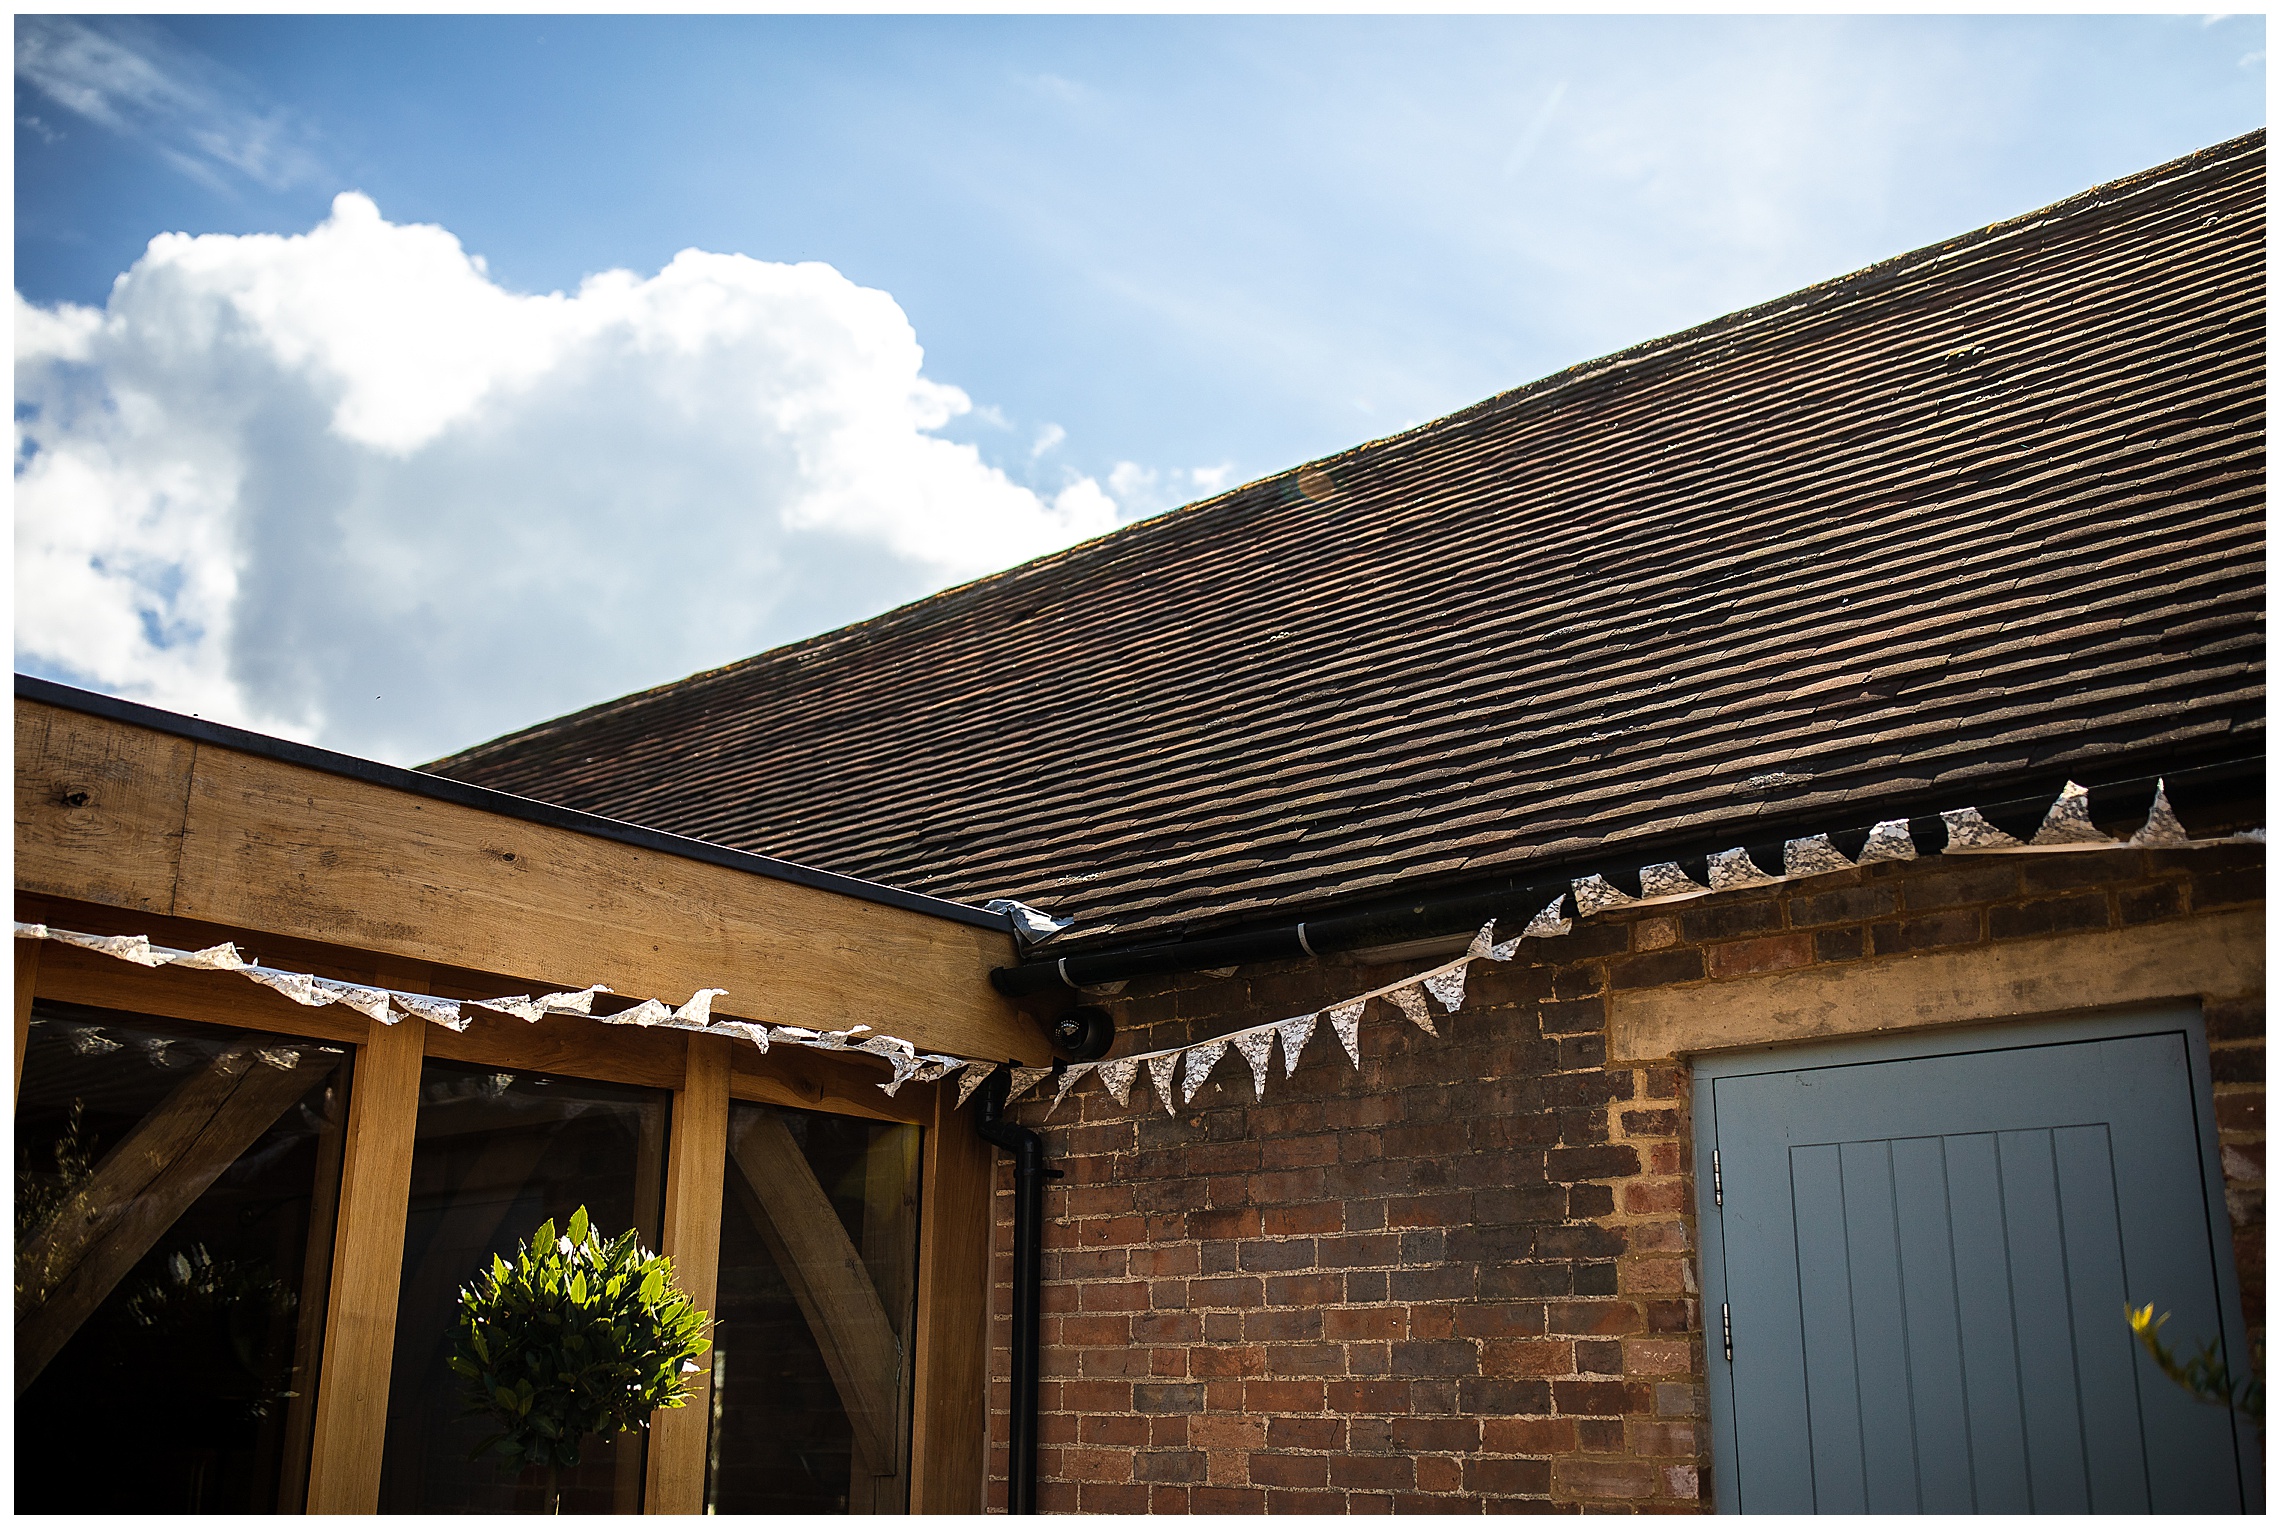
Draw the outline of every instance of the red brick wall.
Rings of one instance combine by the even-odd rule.
[[[1798,884],[1593,919],[1558,941],[1529,941],[1513,964],[1475,963],[1467,1003],[1430,1037],[1395,1017],[1365,1021],[1358,1074],[1322,1026],[1289,1079],[1278,1051],[1265,1102],[1254,1102],[1248,1068],[1231,1052],[1189,1106],[1168,1118],[1143,1077],[1124,1109],[1087,1081],[1047,1120],[1042,1101],[1015,1106],[1067,1176],[1048,1190],[1039,1501],[1046,1511],[1477,1511],[1515,1508],[1693,1510],[1711,1505],[1685,1066],[1609,1066],[1605,1001],[1610,988],[1746,981],[1765,971],[2174,919],[2262,899],[2261,847],[1883,864]],[[1115,999],[1120,1052],[1158,1049],[1318,1007],[1433,963],[1427,956],[1384,967],[1304,963],[1135,985]],[[2261,997],[2207,1005],[2222,1144],[2249,1320],[2262,1334],[2262,1028]],[[1005,1506],[1011,1179],[1000,1163],[990,1506]]]

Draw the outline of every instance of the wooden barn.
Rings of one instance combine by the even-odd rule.
[[[532,1488],[467,1465],[437,1364],[439,1315],[464,1267],[542,1209],[602,1201],[680,1261],[719,1325],[703,1400],[581,1468],[579,1505],[598,1511],[2261,1511],[2263,1236],[2264,138],[2259,133],[1543,381],[859,624],[477,746],[416,773],[383,769],[18,679],[18,865],[19,938],[19,1507],[123,1404],[100,1366],[154,1361],[196,1386],[222,1361],[154,1348],[169,1284],[229,1294],[234,1424],[149,1420],[178,1494],[311,1510],[507,1509]],[[384,1019],[88,946],[110,935],[195,954],[228,940],[275,969],[387,994]],[[2213,1400],[2171,1380],[2126,1319],[2150,1304],[2171,1349],[2222,1370]],[[545,991],[588,1011],[523,1018],[499,997]],[[28,1232],[25,1183],[65,1206]],[[422,994],[457,1003],[448,1023],[410,1023]]]

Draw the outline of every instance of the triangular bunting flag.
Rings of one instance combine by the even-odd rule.
[[[2020,841],[1986,821],[1975,808],[1966,807],[1942,812],[1941,817],[1946,827],[1947,839],[1944,852],[1949,854],[1988,851],[2023,847]]]
[[[2164,847],[2185,846],[2192,842],[2166,797],[2165,781],[2157,779],[2156,791],[2146,823],[2127,841],[2132,847]]]
[[[1559,894],[1531,920],[1522,932],[1522,937],[1543,938],[1555,938],[1569,933],[1573,923],[1563,916],[1563,905],[1567,894]]]
[[[1049,1067],[1029,1067],[1017,1066],[1012,1070],[1011,1085],[1003,1104],[1010,1106],[1051,1075],[1053,1069]]]
[[[1415,986],[1402,986],[1384,995],[1392,1002],[1414,1023],[1428,1034],[1438,1036],[1432,1021],[1430,1010],[1422,993]]]
[[[1215,1040],[1190,1048],[1185,1054],[1181,1083],[1183,1103],[1191,1104],[1195,1095],[1228,1048],[1225,1040]]]
[[[1774,882],[1780,878],[1767,874],[1743,848],[1737,847],[1715,853],[1708,857],[1708,872],[1712,891],[1722,891]]]
[[[366,987],[314,977],[312,981],[318,991],[329,995],[329,1001],[346,1006],[378,1022],[385,1023],[395,1022],[389,1010],[389,995],[386,990]]]
[[[1093,1063],[1072,1063],[1065,1068],[1051,1104],[1046,1111],[1046,1118],[1050,1117],[1078,1081],[1093,1070]]]
[[[167,963],[168,957],[152,951],[147,936],[93,936],[65,930],[51,930],[47,938],[95,951],[142,966],[154,967]]]
[[[2081,845],[2116,845],[2118,841],[2096,828],[2089,816],[2089,790],[2070,780],[2065,785],[2030,843],[2036,846]]]
[[[713,999],[726,994],[727,990],[718,988],[706,988],[698,991],[689,1001],[674,1012],[671,1018],[674,1025],[688,1027],[703,1027],[711,1022],[710,1010]],[[583,999],[590,1007],[593,995],[593,990],[573,996]]]
[[[603,1023],[648,1027],[667,1022],[673,1017],[673,1008],[659,1000],[649,999],[616,1014],[599,1017]],[[546,1012],[536,1004],[525,1005],[531,1011],[520,1016],[533,1021]],[[487,1003],[484,1007],[496,1007]]]
[[[1422,979],[1423,987],[1449,1012],[1454,1012],[1461,1006],[1465,990],[1467,966],[1459,965],[1448,970],[1428,975]]]
[[[977,1088],[993,1073],[998,1070],[998,1064],[983,1060],[969,1060],[961,1067],[956,1099],[957,1107],[963,1107]]]
[[[1255,1100],[1263,1100],[1266,1077],[1271,1061],[1274,1029],[1267,1029],[1238,1034],[1232,1038],[1233,1045],[1249,1066],[1253,1075]]]
[[[1360,1063],[1358,1036],[1359,1020],[1367,1005],[1367,998],[1335,1006],[1324,1012],[1354,1068],[1358,1070]]]
[[[611,989],[600,984],[575,992],[558,992],[545,995],[535,1000],[535,1007],[539,1014],[564,1013],[590,1017],[594,998],[598,995],[611,993]],[[721,989],[706,990],[715,997],[727,991]],[[709,1009],[709,997],[704,1003]],[[525,1016],[535,1019],[537,1015]]]
[[[1804,877],[1852,868],[1854,864],[1837,849],[1825,833],[1789,841],[1784,844],[1784,875],[1791,877]]]
[[[1635,904],[1639,900],[1628,895],[1612,885],[1601,874],[1595,874],[1572,883],[1572,889],[1579,916],[1587,916],[1607,909]]]
[[[744,1037],[753,1043],[759,1051],[765,1054],[770,1050],[771,1036],[768,1027],[763,1024],[738,1020],[721,1020],[708,1027],[711,1033]]]
[[[1858,858],[1858,863],[1863,865],[1887,861],[1907,861],[1919,858],[1906,819],[1880,821],[1873,826]]]
[[[1317,1018],[1314,1012],[1282,1020],[1277,1027],[1280,1036],[1287,1077],[1294,1074],[1300,1054],[1316,1028]]]
[[[194,952],[178,954],[170,958],[169,964],[195,969],[235,971],[242,970],[249,964],[231,942],[225,942]]]
[[[1140,1064],[1137,1059],[1129,1057],[1100,1063],[1096,1069],[1102,1085],[1120,1107],[1127,1107],[1132,1086]]]
[[[320,992],[309,975],[275,970],[261,967],[248,967],[242,974],[250,980],[278,992],[295,1003],[310,1007],[324,1006],[332,1001],[330,996]]]
[[[1675,862],[1664,862],[1646,866],[1641,869],[1642,900],[1658,900],[1701,895],[1710,890],[1692,880]]]
[[[392,1002],[406,1013],[457,1032],[464,1031],[471,1022],[471,1018],[463,1014],[461,1005],[454,1001],[394,991],[391,995]]]
[[[1489,959],[1502,962],[1511,960],[1524,934],[1497,944],[1494,939],[1495,922],[1491,920],[1477,932],[1467,951],[1468,957]]]
[[[1176,1113],[1176,1101],[1174,1073],[1180,1059],[1180,1053],[1175,1052],[1145,1058],[1154,1088],[1168,1115]]]

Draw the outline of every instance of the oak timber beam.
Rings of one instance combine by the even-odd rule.
[[[717,1013],[831,1031],[859,1023],[900,1034],[925,1049],[1041,1062],[1050,1052],[1041,1030],[989,986],[987,973],[1011,955],[1006,933],[464,805],[21,699],[17,700],[16,873],[19,891],[154,912],[568,987],[600,982],[624,993],[680,1001],[699,984],[727,988]]]
[[[208,1187],[329,1070],[318,1066],[280,1068],[263,1059],[259,1045],[241,1041],[184,1084],[99,1164],[92,1178],[26,1248],[19,1269],[36,1271],[36,1282],[23,1293],[15,1334],[17,1396],[21,1396],[78,1329]]]

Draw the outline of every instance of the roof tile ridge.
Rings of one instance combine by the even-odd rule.
[[[575,732],[586,724],[753,670],[786,665],[827,647],[858,644],[896,627],[940,619],[994,588],[1009,586],[1096,552],[1110,542],[1134,539],[1232,508],[1249,495],[1405,442],[1416,442],[1641,363],[1688,352],[1761,324],[1819,311],[1924,269],[2110,203],[2154,190],[2171,180],[2263,151],[2267,130],[2262,127],[2070,195],[2045,206],[1882,259],[1861,268],[1562,369],[1435,418],[1248,481],[1202,500],[1145,517],[1015,565],[916,598],[877,615],[615,698],[469,746],[418,768],[442,775]]]

